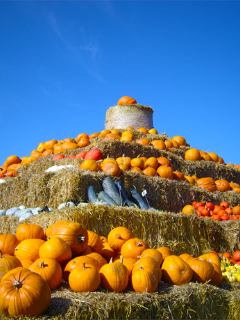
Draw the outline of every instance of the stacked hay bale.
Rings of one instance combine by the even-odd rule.
[[[240,203],[240,195],[232,191],[211,193],[204,189],[191,185],[186,182],[165,179],[158,177],[150,177],[131,172],[124,172],[114,181],[120,181],[129,196],[131,188],[135,187],[140,192],[146,189],[148,202],[155,210],[142,210],[135,208],[109,206],[90,203],[84,206],[60,209],[56,209],[60,203],[71,201],[77,204],[88,201],[86,191],[87,185],[93,185],[97,193],[102,190],[102,181],[107,175],[102,172],[94,172],[79,170],[79,166],[82,160],[76,160],[68,159],[53,161],[53,154],[18,169],[19,175],[14,178],[6,178],[4,184],[0,184],[0,209],[7,209],[14,206],[24,205],[29,207],[42,206],[46,205],[53,208],[53,212],[43,213],[31,217],[25,222],[38,224],[46,230],[50,225],[57,221],[64,220],[79,222],[87,228],[101,235],[107,236],[111,229],[118,226],[125,226],[132,230],[135,236],[148,242],[150,247],[168,246],[178,255],[186,252],[195,256],[214,250],[218,252],[230,251],[240,249],[240,220],[220,223],[207,219],[201,219],[194,215],[184,215],[180,213],[183,206],[193,200],[219,202],[225,199],[231,205],[236,205]],[[131,291],[130,286],[124,293],[110,293],[102,289],[92,293],[75,293],[69,290],[67,284],[63,282],[61,286],[52,292],[52,301],[46,313],[40,319],[64,319],[68,318],[81,319],[146,319],[183,319],[190,318],[211,319],[236,319],[240,311],[239,287],[224,283],[218,287],[207,284],[190,283],[180,287],[162,283],[155,294],[138,294]],[[159,150],[153,147],[119,141],[104,141],[96,137],[94,148],[101,150],[104,158],[111,157],[116,158],[124,155],[132,158],[137,156],[154,157],[167,156],[171,161],[175,169],[190,175],[194,174],[199,177],[210,176],[214,178],[232,180],[240,183],[240,174],[238,169],[211,162],[188,162],[184,160],[184,154],[187,147],[176,149],[175,153],[165,150]],[[131,104],[119,105],[112,107],[107,110],[105,125],[106,129],[118,128],[123,130],[130,125],[135,129],[142,127],[149,129],[153,128],[153,109],[133,102]],[[16,217],[6,216],[0,218],[0,232],[9,233],[15,233],[20,223]],[[151,140],[157,139],[166,140],[171,139],[166,135],[146,135],[134,130],[134,136],[139,137],[147,137]],[[54,164],[71,164],[75,166],[56,172],[45,172]],[[66,151],[66,155],[74,155],[78,153],[79,149]],[[89,150],[93,147],[90,145],[80,150]],[[1,314],[2,319],[8,318]]]

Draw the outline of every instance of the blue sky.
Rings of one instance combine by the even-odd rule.
[[[78,134],[84,132],[89,134],[103,130],[106,112],[109,107],[116,104],[120,97],[127,95],[136,99],[138,103],[150,106],[154,109],[153,120],[154,126],[160,134],[164,132],[169,136],[182,135],[192,147],[219,154],[227,163],[240,164],[239,140],[240,62],[240,2],[218,1],[32,1],[0,1],[0,108],[1,126],[0,133],[1,141],[0,166],[9,155],[28,156],[42,142],[53,139],[75,138]]]

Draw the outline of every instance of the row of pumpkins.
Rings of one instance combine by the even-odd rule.
[[[156,249],[150,248],[146,242],[133,236],[130,230],[125,227],[117,227],[111,230],[107,237],[100,236],[77,223],[66,221],[58,221],[48,227],[45,233],[42,227],[34,224],[23,223],[16,229],[16,234],[0,234],[0,249],[1,253],[0,262],[0,310],[10,316],[17,316],[24,315],[31,316],[38,315],[45,311],[51,301],[51,290],[59,286],[63,278],[68,282],[71,289],[76,292],[89,292],[97,290],[100,285],[107,290],[118,292],[125,290],[129,284],[135,292],[146,292],[150,293],[156,291],[161,280],[176,285],[184,285],[192,280],[201,283],[209,281],[218,286],[223,279],[220,267],[220,260],[218,256],[212,253],[205,254],[195,259],[190,254],[175,255],[168,247],[161,247]]]
[[[72,150],[96,144],[90,140],[96,138],[101,138],[106,141],[117,140],[129,142],[135,141],[134,142],[147,146],[149,145],[161,150],[168,150],[174,153],[173,148],[177,148],[188,145],[185,138],[181,136],[176,136],[169,140],[164,141],[160,140],[155,140],[151,141],[147,138],[135,139],[133,131],[134,127],[128,127],[125,131],[121,132],[117,129],[107,130],[108,129],[103,130],[99,133],[94,133],[90,135],[83,133],[79,134],[76,138],[67,138],[63,140],[58,140],[53,139],[39,144],[37,149],[34,149],[29,157],[24,157],[20,158],[16,155],[8,157],[4,163],[0,168],[0,174],[7,174],[9,176],[17,174],[17,170],[20,166],[27,165],[42,157],[45,157],[54,154],[63,153],[68,150]],[[208,153],[193,148],[186,151],[185,156],[185,160],[195,161],[200,160],[212,161],[223,164],[224,160],[215,153]],[[158,135],[158,131],[154,128],[148,130],[142,127],[136,130],[146,134]],[[228,164],[230,165],[239,169],[237,165]]]

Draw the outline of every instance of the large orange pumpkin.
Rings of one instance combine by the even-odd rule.
[[[51,300],[51,291],[47,283],[43,280],[41,276],[29,270],[21,270],[16,272],[9,275],[0,285],[0,310],[7,315],[16,317],[25,316],[31,317],[38,316],[44,312],[47,308]]]

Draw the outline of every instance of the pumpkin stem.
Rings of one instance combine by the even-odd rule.
[[[44,261],[41,261],[39,264],[40,269],[41,268],[44,268],[45,266]]]
[[[113,260],[112,262],[113,258],[111,257],[109,261],[109,263],[113,263]]]
[[[15,288],[16,289],[20,289],[22,286],[22,284],[19,280],[15,280],[13,284]]]
[[[141,266],[140,265],[139,270],[144,270],[143,266]]]
[[[117,237],[119,239],[121,239],[121,235],[119,233]]]
[[[143,246],[141,242],[137,242],[136,245],[136,246],[140,247],[138,246]]]
[[[86,269],[85,262],[83,260],[83,265],[82,269],[85,270]]]
[[[78,237],[78,242],[84,242],[85,238],[85,237],[81,235],[79,236]]]
[[[124,264],[123,263],[123,254],[121,257],[120,263]]]
[[[136,257],[139,259],[143,258],[142,257],[141,255]]]

